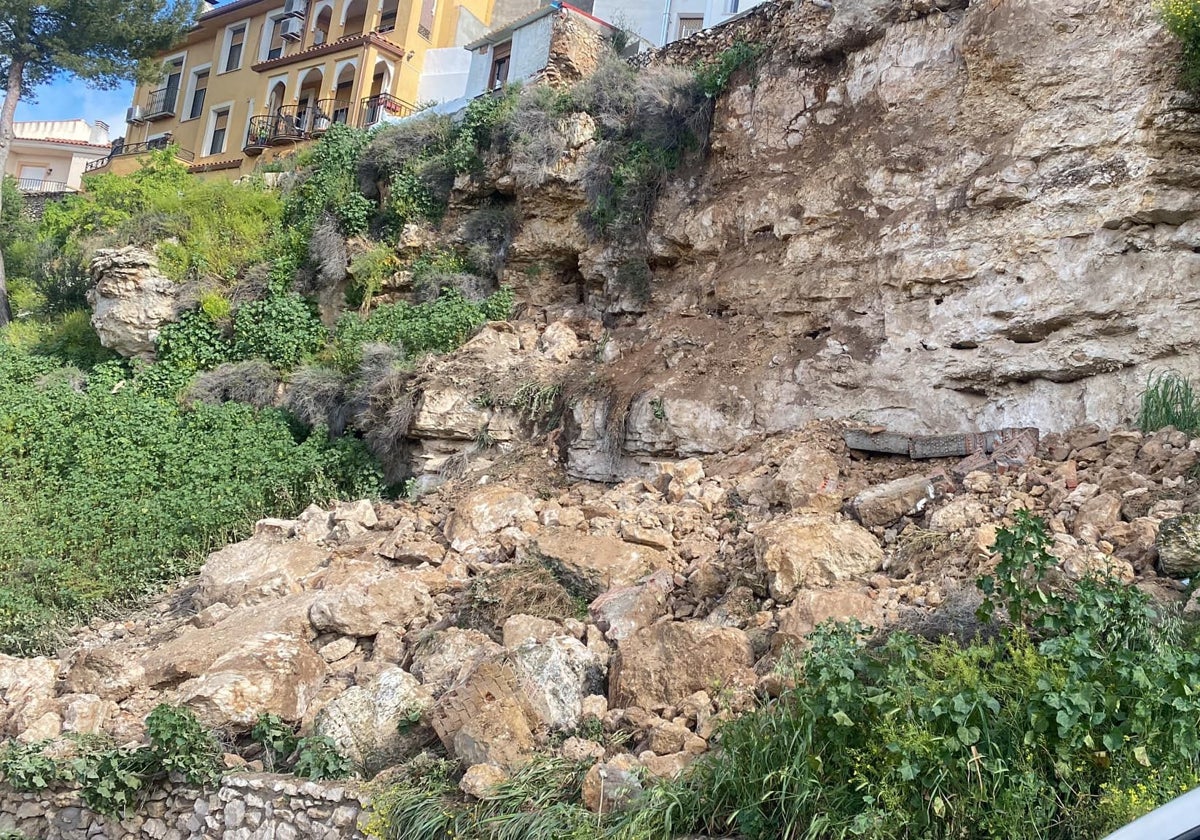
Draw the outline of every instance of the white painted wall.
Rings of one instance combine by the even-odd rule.
[[[460,46],[425,50],[423,69],[418,82],[417,99],[419,103],[434,102],[440,103],[460,98],[465,96],[472,62],[472,54]]]
[[[595,0],[592,13],[597,17],[615,26],[632,31],[650,45],[659,46],[676,39],[678,30],[678,20],[681,15],[707,15],[707,0],[635,0]],[[664,21],[666,25],[666,35],[664,41]]]
[[[522,81],[529,78],[546,67],[549,59],[550,45],[555,15],[549,14],[513,31],[512,36],[512,49],[508,79],[509,83]],[[480,48],[472,52],[467,84],[467,95],[473,97],[485,92],[492,61],[492,49],[489,45],[484,53]]]
[[[704,28],[715,26],[728,20],[736,15],[744,12],[760,4],[763,0],[736,0],[736,9],[731,8],[731,0],[706,0]]]

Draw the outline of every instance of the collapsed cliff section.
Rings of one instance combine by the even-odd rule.
[[[510,172],[492,183],[516,196],[524,223],[512,245],[506,278],[550,313],[586,306],[609,327],[603,363],[573,409],[569,463],[573,475],[610,480],[636,471],[646,458],[721,452],[748,436],[791,429],[817,416],[849,416],[911,432],[963,431],[1017,424],[1055,430],[1090,420],[1112,425],[1129,418],[1149,372],[1167,367],[1196,372],[1196,305],[1190,283],[1200,264],[1199,197],[1191,186],[1200,121],[1191,98],[1177,90],[1177,48],[1144,2],[924,2],[843,2],[826,9],[807,2],[773,4],[704,37],[669,47],[652,61],[690,66],[749,38],[764,46],[756,68],[739,71],[716,104],[707,155],[673,174],[658,202],[648,234],[649,295],[641,304],[621,280],[622,243],[590,241],[577,220],[586,200],[567,162],[543,191],[524,191]],[[558,269],[536,283],[543,265]]]

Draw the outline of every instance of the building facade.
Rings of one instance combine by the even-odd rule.
[[[57,121],[30,121],[14,123],[14,138],[4,173],[15,178],[21,192],[28,194],[49,194],[78,191],[81,186],[81,178],[88,164],[96,160],[105,158],[110,151],[109,126],[103,122],[90,123],[82,119]]]
[[[381,121],[384,116],[411,113],[427,49],[462,45],[487,29],[496,0],[236,0],[209,7],[176,50],[161,57],[164,72],[159,83],[137,87],[128,116],[127,134],[108,158],[90,164],[90,170],[123,173],[135,170],[139,153],[173,144],[192,171],[236,177],[251,172],[260,161],[270,161],[323,134],[334,122],[366,127]]]

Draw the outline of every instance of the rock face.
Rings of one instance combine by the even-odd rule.
[[[1163,31],[1151,6],[1139,0],[1048,5],[1037,1],[872,0],[861,2],[779,4],[762,10],[763,22],[730,25],[703,42],[671,45],[661,57],[682,67],[711,58],[738,37],[763,45],[767,57],[754,74],[739,73],[717,107],[708,161],[699,177],[671,183],[654,214],[651,238],[656,268],[644,333],[625,336],[625,352],[609,365],[614,383],[640,379],[624,428],[612,446],[612,400],[580,400],[573,415],[581,431],[571,447],[571,469],[581,477],[600,478],[633,470],[639,457],[727,450],[729,442],[797,426],[816,416],[853,416],[906,433],[942,433],[1021,425],[1056,431],[1091,421],[1110,427],[1124,422],[1151,370],[1172,366],[1189,375],[1200,372],[1200,304],[1180,301],[1200,266],[1200,199],[1188,180],[1200,119],[1177,83],[1178,43]],[[658,422],[640,407],[651,398],[662,408]]]
[[[100,249],[89,265],[93,286],[86,296],[93,311],[91,322],[98,334],[102,345],[127,358],[153,359],[159,330],[164,325],[177,319],[179,312],[178,285],[159,273],[157,260],[150,252],[132,246],[116,249]]]

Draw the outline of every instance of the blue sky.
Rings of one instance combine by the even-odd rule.
[[[128,83],[114,90],[96,90],[88,87],[74,77],[62,76],[36,90],[35,97],[23,98],[19,101],[16,116],[17,121],[40,120],[54,120],[84,118],[90,122],[99,119],[110,124],[110,137],[114,139],[125,134],[125,113],[132,100],[133,84]]]

